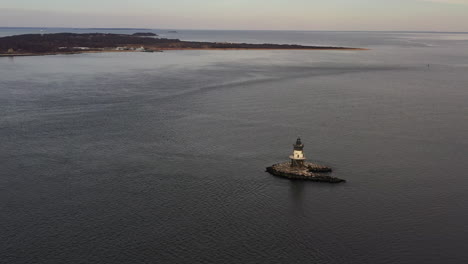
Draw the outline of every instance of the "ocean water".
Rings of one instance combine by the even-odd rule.
[[[263,43],[289,43],[365,47],[368,51],[170,51],[160,53],[116,53],[0,58],[0,263],[435,263],[465,263],[468,258],[468,34],[457,33],[393,32],[180,31],[176,34],[153,30],[162,36],[193,40]],[[335,176],[346,179],[348,183],[336,185],[291,181],[274,177],[264,172],[266,166],[287,160],[297,135],[302,137],[308,159],[333,167]],[[0,36],[32,32],[38,29],[0,29]],[[67,31],[94,32],[82,29],[47,29],[51,32]]]

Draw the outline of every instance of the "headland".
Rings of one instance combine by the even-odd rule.
[[[104,52],[151,52],[167,50],[364,50],[364,49],[344,47],[320,46],[307,46],[292,44],[259,44],[216,42],[206,42],[184,41],[177,39],[157,38],[156,34],[143,32],[131,35],[123,34],[87,33],[83,34],[67,33],[43,34],[30,34],[9,36],[0,38],[0,56],[31,56],[46,55],[69,54]]]

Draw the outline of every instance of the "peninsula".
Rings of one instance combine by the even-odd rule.
[[[0,56],[23,56],[46,55],[86,53],[105,52],[120,52],[143,51],[150,52],[166,50],[269,50],[363,50],[357,48],[316,46],[306,46],[291,44],[257,44],[218,42],[206,42],[184,41],[178,39],[156,38],[154,33],[120,34],[90,33],[83,34],[67,33],[57,33],[53,34],[30,34],[9,36],[0,38]]]
[[[290,162],[275,164],[271,166],[266,168],[266,171],[275,176],[282,177],[294,180],[304,180],[320,182],[337,183],[345,182],[345,180],[328,175],[333,171],[330,167],[328,167],[312,163],[306,161],[303,150],[304,145],[299,137],[296,142],[293,146],[293,155],[290,156]]]
[[[133,36],[148,37],[154,37],[158,36],[157,34],[150,32],[138,32],[131,35]]]

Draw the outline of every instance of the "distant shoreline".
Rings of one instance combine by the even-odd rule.
[[[139,30],[162,31],[224,31],[228,31],[265,32],[271,31],[276,32],[342,32],[346,33],[347,32],[351,33],[356,32],[383,33],[413,33],[417,34],[419,33],[426,34],[424,33],[439,34],[468,34],[468,31],[445,31],[423,30],[312,30],[305,30],[293,29],[289,30],[269,29],[208,29],[210,28],[202,29],[178,28],[179,29],[159,28],[110,28],[106,27],[102,28],[84,27],[61,27],[57,26],[43,27],[32,26],[10,27],[1,27],[0,25],[0,29],[35,29],[39,30],[44,29],[56,29],[79,30]]]
[[[294,44],[272,44],[268,43],[260,44],[236,43],[226,42],[208,42],[182,41],[178,39],[173,39],[159,38],[148,36],[140,36],[148,33],[137,33],[138,35],[98,33],[86,33],[82,34],[68,33],[58,33],[54,34],[28,34],[5,37],[0,37],[0,57],[27,56],[37,56],[69,54],[95,53],[106,52],[160,52],[166,50],[256,50],[325,50],[352,51],[357,51],[368,50],[363,48],[320,46],[306,46]]]
[[[272,49],[260,48],[163,48],[159,50],[153,52],[172,51],[188,51],[192,50],[193,51],[202,50],[225,51],[242,51],[246,50],[259,51],[266,51],[270,50],[273,51],[290,50],[299,51],[297,50],[309,51],[313,50],[318,51],[325,51],[338,50],[331,48],[325,48],[319,49],[321,48],[299,49],[278,49],[270,48]],[[90,54],[95,53],[126,53],[139,52],[137,51],[127,51],[105,50],[94,50],[92,51],[66,52],[48,53],[28,53],[20,54],[22,53],[12,54],[0,54],[0,57],[18,57],[41,56],[64,55]],[[360,48],[343,48],[338,51],[365,51],[370,49]]]

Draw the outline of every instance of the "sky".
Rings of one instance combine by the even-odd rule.
[[[126,27],[173,29],[228,29],[251,30],[359,30],[452,31],[468,32],[468,0],[298,0],[131,0],[0,0],[0,27]]]

